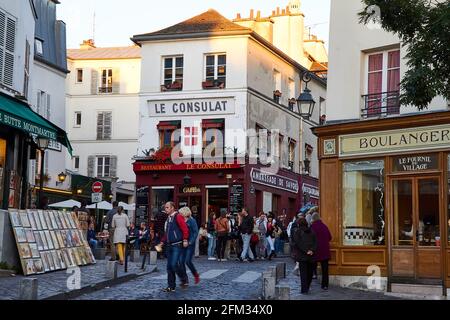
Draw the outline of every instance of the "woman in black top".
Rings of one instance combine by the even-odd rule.
[[[305,218],[300,218],[298,222],[299,227],[295,231],[293,235],[294,244],[296,248],[297,255],[296,259],[299,263],[301,283],[301,294],[307,294],[310,288],[312,280],[314,267],[314,263],[313,256],[316,250],[317,246],[317,242],[316,235],[309,226]]]

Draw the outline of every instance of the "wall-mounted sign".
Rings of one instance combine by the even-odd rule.
[[[244,190],[243,185],[233,185],[230,190],[230,192],[229,197],[230,195],[229,202],[230,212],[234,213],[239,212],[241,212],[243,207],[244,201]]]
[[[378,154],[383,154],[404,151],[410,151],[435,149],[450,146],[450,124],[437,126],[423,127],[375,132],[360,134],[344,135],[339,137],[340,141],[340,156],[346,156]]]
[[[287,191],[294,193],[298,193],[299,189],[299,182],[279,175],[272,174],[252,167],[251,174],[251,181],[254,183],[260,184]]]
[[[303,194],[307,194],[312,198],[319,199],[319,188],[316,186],[311,185],[309,184],[303,183],[302,188]]]
[[[182,193],[199,193],[201,192],[201,188],[196,186],[193,186],[189,187],[185,187],[181,188]]]
[[[61,152],[62,150],[62,145],[58,142],[54,140],[50,140],[49,142],[48,149],[55,151]]]
[[[192,116],[205,115],[210,115],[235,114],[235,102],[234,98],[226,97],[225,98],[205,99],[194,99],[172,100],[164,100],[148,101],[149,113],[149,117],[158,117],[177,116],[175,117],[194,115]]]
[[[393,160],[393,170],[396,172],[410,172],[427,170],[438,169],[438,154],[432,155],[407,156],[395,157]]]
[[[226,169],[234,169],[241,168],[242,164],[234,163],[230,164],[226,163],[222,164],[218,163],[206,164],[208,163],[196,164],[195,163],[189,164],[181,164],[177,165],[173,164],[152,164],[134,163],[134,172],[153,171],[168,171],[203,170]]]
[[[324,142],[324,146],[323,153],[325,156],[335,155],[336,153],[336,140],[334,139],[327,139],[322,142]]]

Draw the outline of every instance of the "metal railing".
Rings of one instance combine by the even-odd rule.
[[[400,112],[400,96],[399,91],[391,91],[389,92],[384,92],[372,94],[364,95],[362,96],[363,102],[363,107],[361,110],[361,118],[385,117],[391,115],[398,115]]]
[[[112,93],[112,87],[108,86],[109,87],[99,87],[98,90],[99,93]]]

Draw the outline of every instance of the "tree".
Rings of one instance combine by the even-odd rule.
[[[359,13],[360,23],[367,24],[374,21],[379,22],[384,30],[398,35],[407,51],[406,57],[408,69],[401,83],[402,94],[400,99],[401,105],[414,105],[420,110],[426,109],[435,96],[442,96],[450,100],[449,78],[450,74],[450,0],[361,0],[366,6],[365,10]]]

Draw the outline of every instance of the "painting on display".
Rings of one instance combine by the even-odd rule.
[[[25,210],[9,209],[9,215],[21,262],[24,275],[40,274],[42,273],[66,269],[70,267],[81,266],[96,263],[92,251],[87,242],[82,235],[82,231],[78,228],[79,224],[75,213],[59,211]]]

